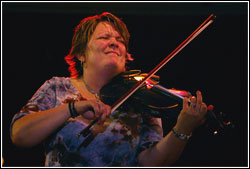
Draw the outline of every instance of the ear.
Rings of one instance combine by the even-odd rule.
[[[85,57],[82,55],[79,54],[76,56],[80,62],[84,63],[85,61]]]

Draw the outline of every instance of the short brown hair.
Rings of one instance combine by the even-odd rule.
[[[99,22],[109,22],[120,35],[121,35],[125,42],[126,52],[127,50],[126,58],[127,62],[129,60],[133,60],[128,52],[128,46],[130,35],[127,28],[125,24],[122,20],[110,13],[106,12],[102,13],[102,14],[89,17],[83,19],[80,23],[75,29],[75,32],[72,41],[72,46],[70,52],[65,58],[66,62],[69,64],[69,70],[72,78],[73,77],[78,77],[82,75],[83,73],[82,66],[80,62],[76,56],[79,55],[84,55],[85,53],[87,44]]]

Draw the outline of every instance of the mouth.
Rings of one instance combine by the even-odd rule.
[[[119,53],[115,51],[109,51],[104,54],[117,54],[115,55],[119,56]]]

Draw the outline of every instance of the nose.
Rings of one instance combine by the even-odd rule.
[[[118,44],[117,40],[113,38],[111,40],[110,38],[109,47],[113,49],[118,48],[119,45]]]

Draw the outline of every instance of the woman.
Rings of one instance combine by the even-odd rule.
[[[132,59],[128,51],[129,34],[125,24],[119,19],[108,12],[83,19],[76,29],[72,42],[72,47],[69,55],[64,58],[70,66],[71,78],[55,77],[45,82],[23,109],[14,116],[11,126],[11,138],[14,144],[25,147],[31,147],[43,142],[45,143],[46,157],[45,166],[164,166],[172,164],[178,159],[194,129],[204,122],[207,110],[206,104],[202,102],[202,97],[201,92],[197,91],[197,98],[192,96],[190,106],[186,97],[183,101],[183,107],[178,117],[176,125],[163,139],[161,125],[157,119],[147,116],[135,109],[128,107],[124,109],[119,109],[111,114],[111,108],[100,101],[99,96],[100,89],[109,82],[112,78],[126,70],[126,62]],[[91,131],[92,136],[91,140],[87,135],[78,135],[91,121],[97,117],[101,118]]]

